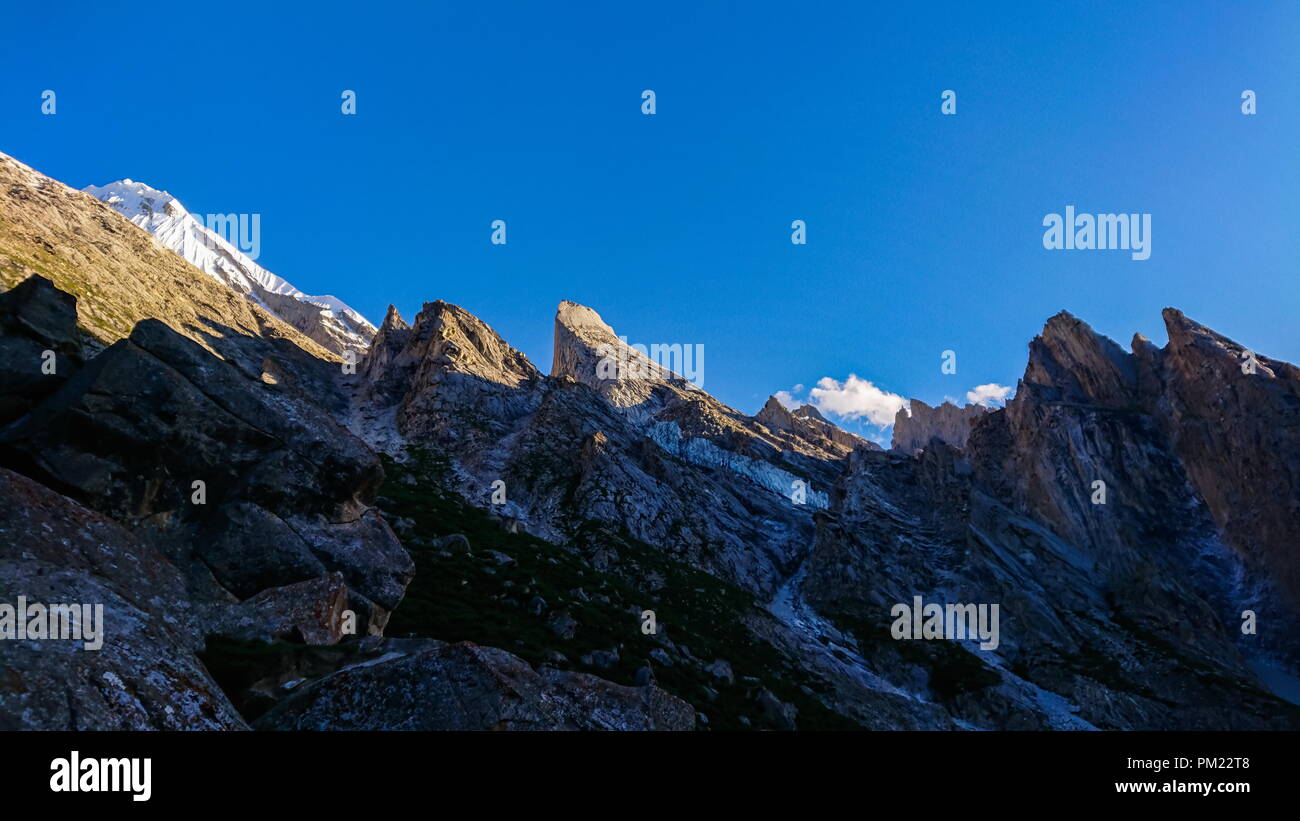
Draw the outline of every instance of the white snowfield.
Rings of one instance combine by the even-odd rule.
[[[128,178],[101,186],[88,186],[85,190],[155,236],[164,245],[201,270],[285,320],[336,353],[348,348],[364,351],[377,331],[375,326],[334,295],[307,295],[284,279],[266,270],[219,233],[210,229],[202,218],[196,218],[173,195]],[[240,242],[240,226],[236,224],[229,228],[231,238]],[[290,298],[308,310],[298,311],[294,304],[270,295]],[[251,229],[247,222],[243,227],[245,240],[250,237]]]

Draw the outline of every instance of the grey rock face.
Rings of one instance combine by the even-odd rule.
[[[816,611],[849,631],[870,672],[897,688],[922,694],[958,720],[985,727],[1151,729],[1291,726],[1300,716],[1261,688],[1239,653],[1218,610],[1188,578],[1194,559],[1187,533],[1172,532],[1127,547],[1097,550],[1092,528],[1079,526],[1074,543],[1032,518],[1032,512],[1001,502],[979,474],[963,466],[960,452],[941,446],[928,448],[920,461],[883,453],[857,461],[842,482],[832,514],[820,520],[817,540],[798,591]],[[1001,641],[994,652],[946,641],[895,641],[890,633],[894,605],[911,604],[916,595],[928,602],[999,604]],[[1056,711],[1037,701],[1039,687],[1060,695],[1066,702]],[[1233,686],[1218,687],[1192,671],[1211,668]]]

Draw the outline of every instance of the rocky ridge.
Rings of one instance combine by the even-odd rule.
[[[857,449],[880,450],[880,445],[844,430],[825,419],[815,407],[805,404],[792,411],[787,408],[773,395],[767,401],[754,419],[775,433],[792,435],[831,458],[842,458]]]

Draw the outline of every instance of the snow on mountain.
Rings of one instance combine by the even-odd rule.
[[[164,245],[198,268],[286,321],[329,350],[340,354],[349,349],[364,354],[377,329],[359,313],[333,295],[309,295],[262,267],[222,235],[188,212],[174,196],[137,181],[125,179],[102,186],[88,186],[85,190],[155,236]],[[253,228],[246,224],[230,226],[230,237],[235,240],[256,238]]]

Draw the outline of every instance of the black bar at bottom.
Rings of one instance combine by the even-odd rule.
[[[491,802],[541,806],[591,801],[602,795],[632,804],[602,804],[620,815],[645,800],[661,801],[661,810],[701,790],[739,806],[838,792],[853,804],[897,795],[926,806],[970,807],[985,800],[1047,800],[1061,806],[1195,800],[1215,809],[1257,799],[1286,800],[1294,798],[1296,733],[847,733],[655,734],[395,733],[0,733],[0,770],[7,804],[18,796],[38,807],[113,807],[128,811],[151,808],[216,810],[285,807],[295,810],[381,809],[390,802],[441,794]],[[73,776],[110,785],[122,759],[139,759],[137,784],[149,758],[149,800],[135,801],[130,783],[115,793],[66,790]],[[71,772],[74,750],[79,772]]]

